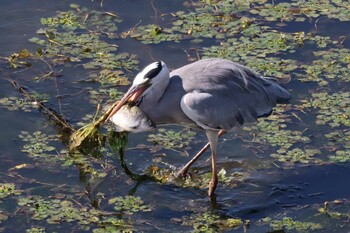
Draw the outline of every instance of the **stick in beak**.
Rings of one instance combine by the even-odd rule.
[[[129,89],[122,98],[118,104],[114,108],[108,116],[105,122],[107,122],[119,109],[129,101],[131,101],[135,102],[139,99],[142,94],[149,86],[150,85],[138,85],[136,86],[131,86]]]

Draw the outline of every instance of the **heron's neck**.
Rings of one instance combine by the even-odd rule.
[[[165,91],[169,84],[169,78],[164,78],[159,82],[155,84],[153,84],[150,88],[152,89],[144,96],[142,101],[140,107],[146,113],[155,109],[156,108],[159,101],[162,97]]]

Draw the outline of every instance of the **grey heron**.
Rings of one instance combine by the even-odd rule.
[[[292,97],[289,92],[272,78],[264,77],[252,70],[240,64],[225,59],[211,58],[197,61],[169,72],[167,65],[161,61],[152,63],[138,73],[129,89],[118,104],[109,115],[108,119],[129,101],[135,102],[148,116],[156,125],[169,124],[176,124],[203,129],[209,141],[206,146],[191,159],[177,174],[185,176],[191,166],[209,146],[211,150],[212,176],[209,185],[208,195],[212,197],[218,183],[216,163],[218,138],[226,132],[247,122],[254,122],[257,118],[269,115],[276,104],[288,100]]]

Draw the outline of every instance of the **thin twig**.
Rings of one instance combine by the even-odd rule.
[[[157,22],[158,17],[157,14],[158,16],[157,10],[154,4],[154,1],[152,0],[151,3],[151,5],[154,11],[155,17],[154,15],[155,19],[156,24]]]
[[[63,126],[67,128],[72,131],[75,131],[75,129],[68,124],[66,120],[62,118],[62,116],[49,107],[45,106],[45,104],[35,98],[31,93],[27,91],[25,87],[20,85],[18,82],[8,77],[4,78],[11,83],[15,88],[27,98],[34,102],[47,114],[51,117],[57,122]]]

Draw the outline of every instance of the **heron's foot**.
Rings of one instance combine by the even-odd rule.
[[[210,182],[209,185],[208,195],[209,197],[213,197],[215,191],[218,183],[217,177],[213,177]]]

